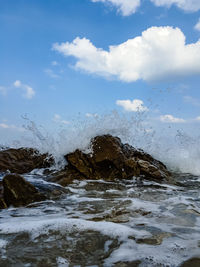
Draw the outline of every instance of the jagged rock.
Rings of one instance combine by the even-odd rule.
[[[52,178],[54,182],[56,181],[62,185],[66,185],[74,179],[102,179],[106,180],[121,179],[126,179],[130,178],[134,176],[138,176],[142,175],[146,178],[160,181],[165,179],[166,181],[170,175],[165,165],[148,154],[141,150],[137,150],[133,147],[127,144],[122,144],[121,140],[117,137],[114,137],[110,135],[105,135],[101,136],[97,136],[91,140],[91,145],[92,153],[87,154],[77,149],[77,150],[64,156],[68,163],[66,170],[62,170],[62,175],[56,175]]]
[[[0,152],[0,171],[3,172],[8,170],[11,172],[21,174],[29,172],[36,168],[45,168],[50,167],[53,163],[53,159],[51,156],[50,158],[48,154],[40,154],[37,150],[30,148],[21,148],[17,149],[9,149],[1,151]]]
[[[34,186],[27,181],[21,176],[20,175],[8,174],[10,175],[6,175],[3,179],[3,189],[4,189],[3,193],[3,197],[4,201],[8,207],[11,205],[15,207],[24,206],[29,204],[33,202],[37,202],[42,201],[46,199],[44,195],[39,192]]]
[[[180,267],[199,267],[200,265],[200,258],[199,257],[196,257],[192,258],[188,260],[183,263],[182,263]]]

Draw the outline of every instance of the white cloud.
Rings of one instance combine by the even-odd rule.
[[[195,12],[199,10],[200,10],[200,1],[198,0],[150,0],[153,4],[159,7],[165,7],[169,8],[173,5],[175,5],[179,8],[187,12]],[[124,16],[128,16],[136,12],[141,3],[141,0],[90,0],[93,2],[102,2],[106,4],[111,4],[111,5],[116,7],[119,12]]]
[[[23,90],[24,90],[25,93],[23,95],[25,98],[30,99],[35,95],[35,90],[34,92],[33,88],[28,85],[24,84],[19,80],[17,80],[13,83],[14,87],[19,88]]]
[[[116,7],[119,12],[124,16],[128,16],[136,12],[137,9],[140,5],[140,0],[90,0],[93,2],[102,2],[108,4],[110,4]]]
[[[53,121],[57,123],[65,124],[69,124],[70,122],[66,120],[63,120],[59,114],[54,114]]]
[[[194,120],[200,121],[200,116],[196,117],[196,119]]]
[[[75,68],[84,70],[89,73],[94,73],[106,77],[115,77],[122,81],[129,82],[133,82],[142,79],[146,81],[161,79],[165,79],[171,77],[192,75],[196,74],[200,74],[200,41],[186,45],[185,40],[185,36],[179,28],[174,28],[168,26],[164,27],[152,27],[143,32],[141,36],[130,39],[123,43],[115,46],[110,46],[108,51],[96,47],[87,39],[77,37],[72,43],[68,42],[59,44],[55,43],[52,48],[65,56],[74,56],[77,60]]]
[[[200,31],[200,18],[194,28],[195,30]]]
[[[175,5],[179,8],[185,11],[191,12],[195,12],[199,10],[200,10],[200,1],[198,0],[150,0],[157,6],[165,6],[169,8],[170,7],[173,5]]]
[[[117,99],[116,104],[122,107],[127,111],[132,112],[141,112],[148,111],[148,108],[144,106],[144,105],[143,101],[138,99],[133,99],[135,100],[130,101],[132,100],[118,100]]]
[[[18,88],[22,86],[22,85],[21,81],[17,80],[14,82],[14,86]]]
[[[182,123],[187,122],[185,120],[181,118],[177,118],[169,114],[168,115],[164,115],[160,116],[160,120],[161,122],[172,123]]]

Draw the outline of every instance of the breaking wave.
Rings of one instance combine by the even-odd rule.
[[[200,136],[191,136],[182,130],[170,127],[169,124],[158,125],[158,123],[150,124],[150,120],[145,112],[138,112],[133,115],[125,115],[114,111],[108,114],[99,116],[95,114],[87,118],[79,117],[72,121],[72,122],[56,132],[51,133],[51,132],[41,126],[39,126],[33,121],[26,117],[24,118],[25,122],[24,127],[27,134],[19,141],[13,143],[12,146],[18,147],[23,146],[34,147],[38,149],[42,152],[50,152],[55,158],[57,163],[62,163],[62,156],[78,148],[84,150],[88,150],[91,138],[95,137],[96,135],[109,134],[120,137],[123,143],[128,143],[137,148],[140,148],[149,153],[166,164],[171,169],[179,172],[190,173],[194,175],[200,175]]]

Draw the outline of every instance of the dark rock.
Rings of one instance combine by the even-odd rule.
[[[141,263],[141,261],[139,260],[135,260],[137,261],[127,262],[123,262],[121,261],[114,264],[115,267],[138,267]]]
[[[170,175],[165,165],[148,154],[141,150],[137,150],[133,147],[127,144],[122,144],[121,140],[117,137],[114,137],[110,135],[105,135],[101,136],[97,136],[91,140],[91,145],[92,153],[87,154],[77,149],[77,150],[64,156],[68,163],[66,170],[63,170],[61,175],[57,174],[53,176],[52,181],[60,183],[64,186],[68,184],[75,179],[102,179],[107,180],[122,179],[126,179],[130,178],[134,176],[145,176],[146,179],[150,179],[158,181],[167,180],[169,179]]]
[[[22,177],[19,175],[9,174],[11,175],[6,175],[3,179],[3,184],[4,190],[3,194],[4,200],[7,206],[13,205],[15,207],[24,206],[29,204],[33,202],[37,202],[45,200],[45,196],[39,192],[36,188]]]
[[[182,263],[180,267],[199,267],[200,265],[200,258],[199,258],[195,257],[197,258],[192,258],[188,260],[183,263]]]
[[[6,209],[7,207],[7,206],[3,198],[0,197],[0,209]]]
[[[53,159],[51,156],[50,158],[48,154],[40,154],[37,150],[30,148],[21,148],[17,149],[11,149],[0,151],[0,171],[3,172],[8,170],[11,172],[21,174],[29,172],[36,168],[45,168],[50,167],[53,163]]]
[[[3,195],[3,190],[4,192],[3,187],[2,181],[0,181],[0,209],[4,209],[8,207],[7,206],[4,200]]]

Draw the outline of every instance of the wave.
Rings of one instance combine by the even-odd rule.
[[[113,111],[113,112],[99,116],[95,115],[88,118],[82,118],[80,117],[73,121],[62,129],[52,133],[43,127],[38,125],[33,121],[26,117],[24,128],[30,133],[24,137],[19,141],[13,143],[9,146],[19,147],[23,146],[30,147],[34,147],[40,150],[42,153],[47,152],[51,153],[55,158],[57,167],[63,166],[63,155],[73,151],[78,148],[85,151],[90,151],[90,140],[97,135],[108,134],[120,137],[123,143],[128,143],[137,148],[140,148],[165,163],[168,167],[174,171],[189,173],[196,175],[200,175],[200,137],[189,134],[180,129],[172,128],[167,124],[163,124],[162,126],[152,122],[145,112],[137,112],[133,115],[126,115]]]

